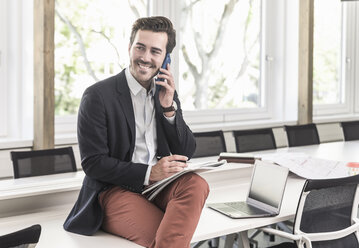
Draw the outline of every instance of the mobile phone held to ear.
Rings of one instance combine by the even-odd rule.
[[[161,68],[166,69],[167,69],[167,64],[170,64],[171,62],[170,53],[167,53],[163,63],[161,67]],[[164,81],[164,79],[162,78],[156,78],[156,81]],[[164,74],[161,72],[159,72],[159,74]]]

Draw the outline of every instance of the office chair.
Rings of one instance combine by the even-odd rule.
[[[345,248],[349,247],[354,248],[359,248],[358,239],[359,222],[357,218],[358,204],[359,198],[357,194],[357,190],[359,182],[359,175],[349,177],[330,179],[325,179],[307,180],[304,185],[297,209],[294,226],[293,233],[289,233],[270,228],[261,228],[261,230],[293,240],[293,242],[282,243],[270,248],[285,248],[289,247],[310,248]]]
[[[284,127],[286,132],[288,141],[288,145],[289,147],[300,146],[316,144],[320,144],[320,141],[316,125],[312,123],[312,124],[299,125],[289,126],[285,125]]]
[[[36,176],[53,174],[69,172],[73,172],[77,171],[76,164],[72,147],[68,147],[64,148],[50,149],[45,150],[23,151],[11,151],[11,157],[13,164],[14,178],[18,178]]]
[[[193,158],[204,157],[213,156],[217,156],[222,152],[226,152],[226,146],[223,131],[213,131],[209,132],[201,132],[193,133],[194,136],[196,141],[196,149]]]
[[[343,130],[344,138],[345,141],[358,140],[359,140],[359,121],[349,121],[347,122],[341,122],[341,126]]]
[[[264,128],[266,129],[261,129],[243,130],[233,131],[233,135],[235,139],[236,149],[236,150],[239,153],[256,151],[272,149],[276,149],[276,144],[273,132],[271,128]]]
[[[13,247],[30,248],[35,247],[39,240],[41,232],[41,226],[38,224],[26,228],[3,236],[0,236],[0,247],[3,248],[15,248]]]

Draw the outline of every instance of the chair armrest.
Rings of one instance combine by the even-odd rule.
[[[314,241],[332,240],[341,238],[347,236],[352,233],[357,232],[359,229],[359,223],[357,222],[355,223],[349,227],[338,231],[327,232],[319,233],[303,233],[303,235],[313,242]]]
[[[301,239],[302,237],[302,235],[298,235],[289,233],[279,230],[267,227],[263,227],[265,228],[259,228],[259,230],[266,232],[270,234],[276,235],[292,240],[296,241]]]

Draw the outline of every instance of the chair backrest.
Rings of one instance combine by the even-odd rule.
[[[311,180],[307,180],[304,186],[297,210],[294,227],[294,234],[298,234],[302,232],[312,235],[310,239],[314,240],[316,234],[322,234],[326,232],[339,232],[346,233],[343,230],[354,224],[357,217],[358,201],[356,193],[359,182],[359,175],[349,177],[333,179]],[[312,248],[324,248],[359,247],[356,235],[357,229],[356,227],[355,230],[348,233],[341,238],[335,237],[335,233],[328,234],[328,238],[334,240],[325,240],[312,242]]]
[[[44,150],[24,151],[11,151],[11,158],[13,163],[14,177],[16,178],[36,176],[53,174],[69,172],[73,172],[77,171],[76,164],[72,147],[64,147],[66,148],[48,149]]]
[[[4,248],[17,247],[35,247],[39,240],[41,232],[41,226],[38,224],[32,226],[12,233],[1,236],[0,237],[0,247]]]
[[[225,152],[227,151],[224,137],[223,131],[212,131],[210,132],[201,132],[193,133],[194,136],[196,141],[196,149],[193,158],[199,157],[214,156],[218,156],[221,152]]]
[[[288,141],[288,145],[289,147],[300,146],[318,144],[320,144],[320,141],[316,125],[312,123],[311,124],[299,125],[289,126],[285,125],[284,127],[286,132]]]
[[[346,141],[355,140],[359,140],[359,121],[349,121],[347,122],[341,122],[342,130],[343,128],[344,140]]]
[[[261,129],[243,130],[233,131],[233,135],[235,140],[236,147],[236,151],[239,153],[256,151],[272,149],[276,149],[276,144],[273,132],[271,128],[264,128],[266,129]]]

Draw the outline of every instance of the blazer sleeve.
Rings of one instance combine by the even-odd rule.
[[[170,124],[163,115],[162,107],[159,109],[161,121],[168,144],[169,145],[170,153],[175,154],[185,155],[190,159],[193,155],[195,151],[196,147],[196,142],[192,132],[185,122],[183,118],[181,106],[178,96],[175,90],[174,100],[177,104],[177,108],[175,120],[175,124]]]
[[[143,188],[143,184],[148,164],[132,163],[131,158],[132,155],[130,137],[128,127],[124,116],[110,116],[117,112],[121,113],[121,109],[110,110],[107,105],[113,106],[113,103],[108,103],[108,98],[106,104],[103,96],[100,91],[90,87],[85,92],[82,98],[78,115],[78,139],[81,156],[81,164],[86,175],[93,179],[109,184],[118,185],[135,192],[141,192]],[[118,127],[114,130],[109,130],[109,122],[113,122],[113,118],[118,121]],[[113,139],[119,139],[114,144]]]

